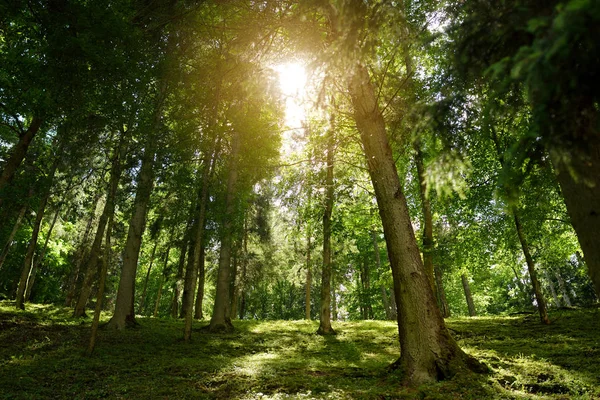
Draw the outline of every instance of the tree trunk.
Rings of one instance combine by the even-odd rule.
[[[0,255],[0,270],[7,256],[15,236],[19,229],[22,223],[25,214],[27,209],[27,205],[23,205],[20,210],[12,230],[9,235],[6,243]]]
[[[92,289],[92,285],[97,271],[103,237],[109,219],[113,216],[115,208],[115,200],[122,169],[121,160],[126,156],[126,132],[122,131],[118,146],[115,151],[111,165],[110,179],[107,192],[106,201],[102,214],[99,219],[94,240],[87,259],[87,265],[80,292],[73,314],[74,317],[81,317],[85,316],[85,308]]]
[[[435,267],[434,269],[437,289],[438,293],[438,298],[440,306],[440,309],[444,318],[447,318],[451,316],[451,314],[447,300],[443,284],[443,275],[442,271],[439,267]]]
[[[560,290],[561,290],[562,297],[567,307],[572,307],[572,304],[567,290],[566,285],[558,269],[557,268],[554,272],[558,282]]]
[[[238,269],[239,257],[237,257],[237,252],[234,254],[231,273],[230,300],[230,318],[233,319],[236,317],[237,312],[238,290]]]
[[[48,247],[49,241],[53,230],[59,215],[61,206],[59,206],[56,211],[50,226],[47,233],[42,250],[39,255],[36,259],[33,265],[29,278],[27,282],[25,294],[25,301],[29,301],[31,295],[32,289],[34,285],[37,271],[42,262]]]
[[[112,228],[113,216],[111,215],[107,224],[106,233],[105,250],[104,257],[103,257],[96,302],[93,320],[92,322],[90,340],[86,354],[90,357],[93,352],[95,347],[97,337],[97,333],[99,325],[99,320],[103,303],[107,273],[110,262],[111,245],[110,236],[112,232]]]
[[[34,116],[27,130],[20,136],[19,140],[12,149],[12,152],[4,166],[4,167],[0,176],[0,193],[12,180],[18,168],[27,154],[28,147],[39,130],[43,121],[40,117]]]
[[[423,163],[423,156],[419,142],[414,144],[415,154],[415,162],[418,174],[421,203],[421,207],[423,215],[423,245],[422,249],[423,257],[423,262],[426,273],[435,295],[437,293],[435,283],[433,260],[433,251],[434,247],[433,232],[433,225],[431,207],[427,194],[426,178]]]
[[[337,299],[336,294],[335,278],[333,274],[332,276],[331,281],[331,320],[333,321],[337,321],[338,319]]]
[[[243,252],[241,266],[242,268],[238,286],[239,302],[240,305],[239,310],[239,319],[243,319],[245,312],[245,294],[247,273],[247,269],[249,256],[248,251],[248,234],[249,230],[247,224],[247,218],[245,218],[245,223],[243,241]]]
[[[311,236],[309,231],[307,237],[306,262],[306,268],[307,268],[306,272],[305,293],[305,320],[311,320],[311,292],[312,280],[311,257]]]
[[[132,215],[129,226],[128,233],[123,253],[123,264],[120,277],[114,313],[107,327],[120,330],[128,326],[136,326],[134,307],[135,279],[142,238],[146,224],[147,210],[154,182],[154,159],[155,155],[154,146],[149,137],[142,159],[140,171],[137,177],[137,186]],[[157,123],[153,129],[158,129]]]
[[[578,238],[595,290],[597,298],[600,298],[600,237],[600,135],[596,132],[582,133],[582,138],[574,143],[581,143],[581,147],[572,151],[568,161],[560,156],[562,148],[557,151],[550,150],[550,155],[571,221]],[[597,122],[590,122],[588,126],[597,126]]]
[[[531,300],[529,291],[527,291],[516,268],[512,265],[511,264],[511,268],[516,278],[516,282],[520,290],[524,297],[526,306],[530,306],[531,304]]]
[[[32,266],[33,259],[41,224],[43,218],[47,203],[51,194],[51,189],[53,184],[54,176],[56,172],[60,158],[57,158],[54,163],[49,174],[49,178],[48,187],[46,192],[40,203],[36,214],[36,218],[33,227],[32,235],[27,249],[19,282],[16,297],[16,307],[20,309],[24,309],[25,293],[27,281],[29,277]]]
[[[194,315],[194,319],[203,319],[203,302],[205,286],[205,246],[203,245],[200,249],[200,255],[198,267],[198,285],[195,304]]]
[[[142,293],[139,303],[138,314],[142,315],[144,308],[145,299],[147,294],[147,290],[149,279],[154,261],[155,255],[160,235],[159,237],[157,237],[150,257],[150,261],[147,272],[144,282]]]
[[[233,219],[235,208],[236,187],[238,178],[238,160],[240,148],[240,140],[239,133],[234,132],[232,139],[230,161],[227,182],[225,200],[225,214],[224,212],[221,233],[221,245],[215,299],[209,330],[213,332],[224,331],[232,331],[233,329],[229,313],[229,298],[230,270],[232,243],[233,227]]]
[[[518,236],[526,261],[531,281],[534,291],[536,299],[541,322],[544,324],[550,324],[547,313],[546,304],[537,275],[535,268],[535,265],[531,256],[529,249],[519,218],[514,209],[512,211]]]
[[[362,286],[362,291],[363,295],[361,301],[363,304],[364,313],[362,318],[366,320],[372,318],[372,307],[370,301],[370,276],[369,261],[366,255],[363,258],[363,265],[361,269],[361,274],[360,274]]]
[[[76,254],[75,257],[75,266],[69,277],[68,288],[64,305],[66,307],[71,307],[76,291],[77,282],[81,266],[83,262],[88,239],[91,231],[96,212],[97,205],[99,198],[97,196],[93,204],[93,209],[88,220],[87,224]]]
[[[468,279],[466,275],[462,273],[461,278],[463,287],[467,304],[468,306],[469,316],[473,317],[477,315],[472,296]]]
[[[320,306],[320,324],[317,333],[323,335],[327,335],[336,334],[331,325],[331,276],[332,272],[331,251],[331,217],[334,199],[333,176],[335,143],[334,130],[334,115],[332,110],[330,127],[328,133],[328,138],[326,160],[326,179],[325,183],[326,187],[325,192],[326,196],[325,201],[325,208],[323,216],[323,261],[321,287]]]
[[[185,234],[180,247],[180,255],[178,263],[178,269],[177,273],[176,280],[173,285],[173,295],[171,311],[171,318],[178,318],[179,312],[179,298],[182,290],[183,284],[183,274],[185,264],[186,252],[188,247],[187,234]]]
[[[383,226],[394,284],[395,299],[398,307],[398,321],[401,355],[396,364],[403,370],[405,384],[417,385],[450,377],[465,366],[480,371],[484,368],[460,349],[447,330],[422,261],[410,219],[407,204],[401,186],[395,163],[386,133],[384,120],[378,105],[375,90],[365,66],[357,65],[348,84],[354,110],[354,118],[361,136],[369,171],[374,189]]]

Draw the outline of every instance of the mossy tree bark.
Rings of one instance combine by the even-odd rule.
[[[406,202],[386,132],[384,120],[377,101],[376,92],[366,67],[362,65],[356,65],[348,85],[354,111],[354,118],[361,136],[369,172],[375,190],[377,202],[383,225],[394,284],[394,291],[398,308],[398,323],[401,355],[396,364],[403,371],[405,384],[416,385],[448,378],[465,367],[480,371],[484,368],[460,349],[447,330],[422,261],[410,219]]]

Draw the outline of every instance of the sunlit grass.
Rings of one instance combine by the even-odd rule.
[[[183,322],[174,320],[139,318],[140,328],[121,332],[101,331],[96,352],[90,359],[83,355],[88,340],[90,320],[71,319],[70,310],[53,306],[27,305],[27,311],[17,311],[9,302],[0,302],[0,398],[27,399],[161,398],[240,399],[453,399],[457,398],[474,399],[591,399],[600,397],[600,381],[597,367],[600,363],[600,319],[597,311],[584,310],[552,313],[554,323],[548,327],[540,325],[532,316],[462,318],[448,319],[448,325],[463,349],[487,364],[492,372],[488,375],[460,374],[451,380],[414,389],[401,389],[399,373],[388,373],[387,368],[399,355],[397,327],[391,321],[334,322],[337,335],[330,337],[315,335],[319,323],[312,321],[233,321],[237,331],[223,335],[208,334],[198,328],[207,322],[195,324],[191,344],[182,342]]]

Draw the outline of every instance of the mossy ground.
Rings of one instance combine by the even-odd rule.
[[[492,372],[487,375],[461,374],[448,381],[411,389],[401,388],[398,383],[401,377],[387,371],[387,366],[399,357],[397,330],[393,322],[374,321],[334,323],[338,336],[324,337],[316,335],[318,322],[294,321],[234,321],[236,331],[231,334],[209,334],[197,329],[207,323],[197,322],[192,343],[182,342],[183,322],[174,320],[139,318],[140,328],[121,332],[100,331],[97,348],[92,358],[83,356],[89,336],[90,320],[70,319],[70,310],[49,306],[27,305],[27,311],[16,311],[10,302],[0,302],[0,399],[120,399],[375,399],[589,399],[600,398],[600,310],[558,311],[551,313],[552,325],[543,327],[534,316],[452,318],[446,322],[463,349],[487,364]]]

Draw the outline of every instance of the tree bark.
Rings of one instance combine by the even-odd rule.
[[[561,303],[557,295],[557,293],[553,282],[552,281],[550,274],[549,274],[547,269],[545,269],[544,272],[546,279],[548,283],[548,287],[550,291],[552,297],[554,301],[554,303],[557,308],[561,308]]]
[[[531,281],[534,291],[541,322],[544,324],[549,324],[550,322],[548,318],[547,311],[546,301],[545,301],[537,275],[534,262],[530,253],[528,244],[525,237],[519,218],[515,210],[513,208],[512,212],[518,236],[526,261]]]
[[[468,308],[469,314],[469,316],[473,317],[477,315],[473,300],[469,282],[467,276],[463,273],[461,276],[462,283]]]
[[[569,215],[574,229],[577,235],[589,272],[590,277],[593,283],[597,298],[600,298],[600,237],[600,134],[596,131],[580,133],[581,137],[572,142],[580,144],[578,148],[572,149],[570,158],[561,157],[563,148],[549,150],[550,155]],[[597,122],[589,122],[590,127],[597,126]]]
[[[229,313],[229,293],[231,254],[232,246],[233,224],[233,218],[235,210],[236,187],[238,178],[238,162],[240,147],[240,138],[238,132],[234,132],[232,139],[230,161],[227,182],[225,200],[225,211],[223,219],[220,238],[221,244],[215,299],[209,330],[213,332],[226,331],[232,331],[233,329]]]
[[[107,223],[106,233],[105,250],[104,256],[102,260],[102,267],[101,267],[99,283],[95,308],[91,329],[90,341],[86,353],[89,357],[94,352],[97,337],[97,333],[99,325],[99,320],[103,304],[105,285],[107,275],[108,267],[110,263],[111,243],[110,238],[112,231],[113,216],[111,215]]]
[[[332,272],[331,251],[331,217],[333,209],[334,196],[333,178],[335,142],[334,129],[334,116],[332,111],[330,127],[328,133],[327,149],[326,158],[325,207],[323,218],[323,260],[320,301],[320,324],[317,333],[321,335],[327,335],[336,334],[331,325],[331,276]]]
[[[404,384],[417,385],[450,377],[466,366],[472,369],[482,371],[484,367],[460,349],[446,328],[428,277],[423,265],[409,215],[407,206],[386,132],[384,119],[377,103],[377,97],[366,67],[357,64],[348,85],[354,111],[354,116],[361,138],[383,225],[394,284],[394,291],[398,308],[398,321],[401,355],[396,364],[404,372]]]
[[[126,152],[126,132],[122,131],[118,146],[115,151],[111,165],[110,179],[107,192],[106,201],[102,214],[99,219],[94,240],[87,259],[87,265],[78,299],[73,314],[74,317],[81,317],[85,316],[85,307],[89,298],[92,289],[92,285],[97,272],[101,248],[105,230],[109,219],[114,215],[116,196],[122,168],[121,161],[125,156]]]
[[[138,314],[143,314],[145,299],[147,294],[147,290],[149,279],[154,261],[155,255],[160,235],[159,237],[157,237],[152,250],[150,258],[150,262],[148,268],[144,282],[142,293],[139,303]]]
[[[14,146],[11,154],[4,166],[4,167],[0,176],[0,192],[11,182],[16,172],[26,155],[30,144],[42,125],[43,121],[40,117],[34,116],[28,128],[20,137],[18,142]]]
[[[385,315],[387,320],[394,320],[396,319],[393,314],[390,302],[385,285],[381,284],[380,288]],[[378,242],[378,238],[377,233],[373,230],[371,234],[373,244],[373,248],[375,256],[376,268],[378,275],[382,270],[381,257]]]
[[[186,254],[188,247],[187,233],[182,240],[180,248],[180,254],[178,264],[178,268],[176,278],[176,280],[173,285],[173,295],[171,311],[171,318],[178,318],[179,312],[179,298],[182,290],[183,282],[183,278],[185,262]],[[188,231],[186,228],[186,232]]]
[[[305,293],[305,320],[311,320],[311,293],[312,279],[311,256],[311,236],[309,231],[307,237],[306,260],[306,270]]]
[[[447,318],[451,316],[450,308],[449,307],[446,296],[443,284],[443,275],[442,271],[439,267],[435,267],[434,270],[436,282],[436,285],[438,293],[438,298],[440,306],[440,309],[444,318]]]
[[[198,267],[198,285],[195,304],[194,313],[194,319],[203,319],[203,302],[205,287],[205,246],[203,245],[200,249],[201,252],[200,255]]]
[[[24,216],[28,208],[26,204],[21,207],[18,215],[12,230],[9,235],[6,243],[0,255],[0,270],[7,256],[15,236],[21,226]]]
[[[149,136],[142,160],[140,171],[137,178],[137,186],[132,215],[129,226],[128,233],[123,253],[123,264],[120,277],[114,313],[106,327],[120,330],[128,326],[136,326],[134,307],[135,280],[142,238],[146,224],[147,209],[154,183],[154,161],[155,153],[154,146]],[[153,129],[158,129],[157,123]]]

